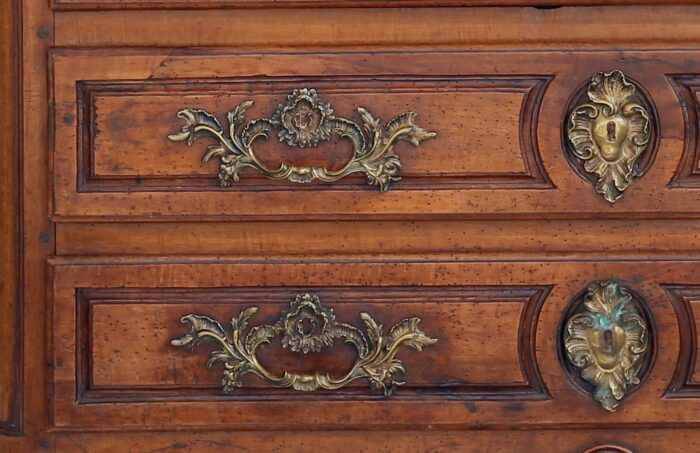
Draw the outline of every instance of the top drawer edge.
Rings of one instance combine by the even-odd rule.
[[[646,5],[695,4],[698,0],[510,0],[196,0],[192,1],[186,0],[50,0],[51,9],[62,11],[87,11],[145,9],[179,10],[186,9],[223,9],[244,8],[259,9],[282,8],[394,8],[417,7],[523,7],[554,8],[564,6]]]

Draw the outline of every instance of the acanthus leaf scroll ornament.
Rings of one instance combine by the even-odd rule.
[[[651,136],[651,119],[647,110],[639,101],[639,96],[633,83],[629,82],[621,71],[617,70],[608,73],[602,72],[594,74],[587,88],[588,102],[575,106],[568,119],[568,137],[573,155],[582,162],[585,171],[596,177],[596,190],[608,201],[612,203],[619,199],[634,179],[642,175],[638,162],[647,149]]]
[[[585,310],[572,316],[566,323],[564,333],[564,347],[567,359],[579,370],[581,378],[594,386],[593,399],[600,403],[605,410],[613,413],[630,388],[640,383],[639,373],[649,348],[649,337],[647,321],[636,305],[630,292],[617,281],[611,281],[590,283],[583,301]]]
[[[424,141],[435,137],[437,133],[427,131],[416,124],[416,113],[408,112],[395,117],[384,126],[363,107],[356,108],[363,122],[363,126],[347,119],[334,116],[330,103],[323,101],[314,89],[303,88],[294,90],[270,118],[255,119],[244,124],[245,112],[254,105],[252,100],[245,100],[227,114],[228,132],[224,130],[217,117],[203,110],[188,108],[177,113],[185,122],[180,131],[167,137],[174,142],[186,141],[191,146],[198,138],[209,137],[216,141],[203,156],[203,164],[218,156],[221,161],[218,177],[222,187],[227,187],[234,181],[239,181],[241,168],[248,167],[270,179],[284,179],[296,183],[308,183],[312,181],[334,182],[354,173],[365,173],[369,186],[376,186],[382,191],[386,191],[392,182],[399,180],[400,158],[392,151],[395,145],[402,140],[418,146]],[[270,168],[256,157],[253,145],[257,139],[268,139],[268,133],[277,131],[279,141],[293,147],[302,148],[315,147],[335,136],[349,140],[353,147],[353,157],[340,169],[334,170],[321,166],[299,166],[281,162],[277,168]]]
[[[217,320],[198,314],[188,314],[180,319],[191,328],[185,335],[170,341],[173,346],[196,345],[205,341],[212,341],[219,344],[222,349],[211,352],[207,366],[222,364],[224,369],[222,383],[224,393],[231,393],[243,384],[243,377],[247,374],[254,374],[275,387],[290,387],[298,391],[333,390],[338,389],[357,379],[366,378],[372,387],[383,391],[388,398],[398,385],[405,384],[396,379],[396,374],[405,373],[404,364],[395,356],[402,345],[420,351],[425,347],[435,344],[438,340],[429,337],[419,329],[420,319],[415,317],[402,320],[385,333],[382,325],[377,323],[367,312],[359,314],[365,325],[365,332],[351,325],[336,321],[333,310],[322,307],[319,297],[309,294],[298,294],[290,304],[289,310],[282,312],[275,323],[248,328],[249,321],[257,311],[257,307],[249,307],[231,320],[231,331],[227,331]],[[273,374],[261,365],[256,355],[258,348],[264,344],[269,344],[276,337],[281,337],[282,346],[296,352],[306,354],[332,347],[336,338],[352,345],[358,354],[352,367],[344,376],[333,377],[326,373],[303,374],[285,371],[281,376]]]

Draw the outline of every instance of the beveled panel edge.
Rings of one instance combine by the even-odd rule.
[[[697,329],[689,299],[693,296],[700,297],[700,285],[660,284],[661,288],[666,294],[673,307],[679,327],[680,340],[679,355],[673,377],[663,396],[665,398],[700,398],[700,381],[692,379],[697,358]]]
[[[97,0],[66,1],[62,0],[50,0],[51,9],[59,11],[92,11],[138,9],[155,9],[159,10],[178,9],[207,9],[252,8],[256,9],[271,8],[392,8],[417,7],[516,7],[555,8],[565,6],[643,5],[694,4],[698,0],[537,0],[354,0],[198,0],[191,1],[183,0],[153,0],[141,1],[137,0],[121,1],[108,0],[101,2]]]
[[[257,83],[264,85],[280,84],[272,92],[283,94],[300,84],[298,77],[244,77],[230,80],[200,80],[196,82],[161,79],[150,81],[132,81],[120,80],[76,82],[78,113],[76,125],[78,131],[77,152],[78,171],[77,180],[77,193],[161,192],[197,192],[220,191],[247,192],[270,191],[282,192],[327,190],[366,191],[366,186],[356,181],[331,184],[311,184],[307,185],[275,184],[266,179],[254,175],[223,189],[215,183],[215,175],[182,177],[106,176],[95,175],[93,134],[95,113],[94,100],[99,93],[107,93],[111,95],[162,92],[173,93],[165,86],[186,87],[188,93],[194,92],[193,85],[208,90],[247,93],[246,86]],[[391,84],[424,82],[439,87],[440,83],[463,83],[459,88],[469,92],[499,92],[504,89],[523,94],[519,120],[519,153],[526,171],[522,173],[474,173],[470,175],[433,175],[415,176],[404,170],[405,176],[400,183],[392,187],[392,191],[455,189],[555,189],[543,166],[538,144],[537,132],[539,111],[547,87],[554,77],[550,75],[518,75],[422,77],[418,76],[373,76],[365,74],[361,76],[328,78],[323,76],[305,77],[303,84],[319,88],[331,97],[334,90],[333,84],[339,82],[366,83],[354,89],[369,88],[380,82],[388,86],[387,93],[391,93]],[[430,85],[423,89],[430,93]],[[56,118],[55,125],[60,124],[60,119]]]
[[[183,315],[188,303],[209,304],[227,304],[221,298],[232,292],[244,291],[250,294],[290,293],[308,291],[308,287],[232,287],[228,288],[186,288],[183,296],[183,288],[76,288],[76,404],[167,402],[171,401],[200,403],[208,401],[235,402],[316,401],[350,401],[383,400],[383,395],[372,392],[359,392],[354,389],[329,393],[306,393],[257,391],[249,395],[236,394],[222,395],[218,386],[165,385],[159,389],[152,385],[138,386],[101,386],[97,388],[90,388],[91,373],[90,315],[94,306],[111,300],[138,305],[143,297],[149,301],[183,305]],[[517,354],[524,382],[507,384],[479,383],[429,389],[415,389],[409,384],[400,387],[400,391],[392,395],[391,400],[412,400],[426,397],[443,398],[453,401],[544,401],[552,399],[542,379],[536,359],[535,335],[541,309],[552,288],[552,285],[522,286],[472,286],[458,287],[420,286],[412,287],[364,287],[332,286],[314,287],[314,291],[341,291],[351,288],[355,291],[394,293],[409,292],[406,296],[412,298],[422,290],[430,292],[445,290],[478,299],[477,303],[487,303],[507,298],[523,305],[518,324]],[[330,300],[325,304],[331,307],[335,304]],[[463,389],[456,392],[455,388]]]
[[[700,74],[693,75],[687,74],[685,75],[666,75],[667,79],[677,95],[684,122],[684,141],[682,157],[678,167],[667,187],[671,189],[676,188],[687,188],[696,189],[700,188],[700,146],[700,130],[698,126],[698,112],[700,108],[696,95],[700,90]]]

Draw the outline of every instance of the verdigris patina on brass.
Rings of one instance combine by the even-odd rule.
[[[575,314],[566,322],[564,332],[564,346],[567,358],[579,371],[581,378],[594,386],[593,396],[607,411],[614,412],[629,389],[640,382],[638,375],[649,348],[648,322],[636,305],[630,292],[617,281],[611,281],[591,283],[583,300],[584,310]]]

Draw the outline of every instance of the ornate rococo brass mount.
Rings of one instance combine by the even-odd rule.
[[[318,297],[308,294],[299,294],[290,304],[290,309],[282,313],[274,324],[257,326],[247,329],[248,322],[257,311],[257,307],[247,308],[231,321],[232,329],[229,333],[216,321],[206,316],[194,314],[185,315],[180,321],[190,325],[190,331],[183,336],[170,341],[175,346],[194,345],[206,340],[213,340],[223,348],[211,353],[207,366],[222,363],[224,368],[222,381],[224,393],[230,393],[243,385],[243,377],[250,372],[276,387],[289,387],[302,391],[312,391],[320,389],[332,390],[340,388],[357,379],[367,378],[372,387],[383,390],[385,396],[389,396],[397,386],[405,383],[395,380],[395,374],[405,372],[403,363],[395,357],[401,346],[408,346],[418,351],[438,341],[425,335],[418,327],[420,319],[415,317],[402,320],[384,334],[382,325],[376,323],[368,313],[360,313],[366,328],[366,334],[356,327],[336,321],[333,310],[323,308]],[[282,376],[276,376],[262,366],[256,356],[257,348],[263,344],[268,344],[276,336],[281,336],[282,346],[296,352],[307,354],[333,346],[334,339],[341,339],[350,344],[356,349],[358,357],[347,375],[335,378],[326,373],[302,374],[285,371]]]
[[[206,111],[188,108],[176,114],[186,122],[180,131],[168,136],[171,141],[186,141],[190,146],[197,138],[211,137],[218,143],[209,147],[203,158],[204,164],[214,157],[221,157],[219,178],[221,186],[230,186],[231,180],[239,181],[239,171],[246,166],[271,179],[284,179],[297,183],[307,183],[315,180],[333,182],[353,173],[365,173],[369,186],[378,186],[382,192],[387,190],[391,182],[400,179],[398,174],[402,164],[392,149],[398,141],[406,141],[418,146],[422,141],[435,137],[436,133],[427,131],[415,124],[416,112],[404,113],[389,121],[385,127],[365,109],[360,106],[357,110],[362,119],[366,136],[360,125],[347,119],[334,116],[330,103],[325,102],[318,97],[316,90],[303,88],[295,90],[289,95],[286,104],[280,104],[272,117],[253,120],[243,125],[245,112],[253,105],[253,101],[244,101],[227,114],[229,129],[227,135],[216,117]],[[315,147],[320,143],[330,140],[333,135],[350,140],[353,147],[353,156],[340,170],[331,170],[325,167],[309,166],[299,166],[283,163],[277,168],[269,168],[257,158],[253,148],[255,140],[268,137],[270,131],[276,131],[280,141],[297,148]]]
[[[647,321],[636,305],[630,292],[614,279],[606,282],[595,282],[590,285],[583,301],[585,310],[575,314],[566,322],[564,334],[564,344],[567,358],[580,372],[581,378],[594,386],[593,398],[601,404],[607,411],[614,412],[629,389],[640,382],[638,375],[649,348],[649,343]]]
[[[568,119],[568,136],[574,156],[582,162],[584,170],[596,177],[596,190],[603,195],[606,200],[612,203],[619,199],[633,180],[643,174],[638,165],[639,159],[647,149],[651,135],[651,122],[650,115],[641,103],[641,97],[632,83],[628,82],[621,71],[617,70],[607,73],[599,72],[593,76],[587,90],[587,101],[574,107]]]

